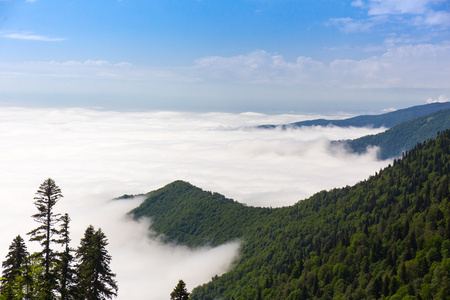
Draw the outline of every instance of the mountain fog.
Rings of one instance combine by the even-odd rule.
[[[119,299],[167,299],[180,278],[184,279],[189,290],[228,270],[239,253],[239,241],[215,248],[206,247],[194,250],[178,245],[163,244],[147,230],[151,220],[131,221],[125,214],[143,201],[142,196],[129,200],[110,200],[124,194],[140,194],[159,188],[175,180],[185,180],[203,189],[220,193],[235,200],[249,205],[278,207],[293,204],[321,190],[351,185],[365,179],[387,165],[391,161],[376,161],[376,148],[364,155],[348,154],[344,149],[330,146],[330,140],[349,139],[380,132],[384,129],[361,128],[312,127],[288,130],[260,130],[253,127],[262,124],[281,124],[321,117],[317,115],[268,115],[252,113],[237,114],[217,113],[147,112],[115,112],[90,109],[46,109],[0,108],[0,221],[0,258],[3,262],[13,238],[19,234],[26,240],[29,251],[35,251],[38,244],[29,242],[26,233],[38,226],[30,217],[37,211],[33,203],[35,194],[40,184],[47,178],[52,177],[61,189],[64,196],[55,207],[55,212],[69,213],[71,220],[72,246],[76,248],[87,226],[101,227],[110,243],[107,249],[112,256],[112,271],[116,273],[119,286]]]

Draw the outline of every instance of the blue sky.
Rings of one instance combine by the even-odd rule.
[[[128,109],[211,111],[257,111],[266,113],[340,111],[380,111],[384,108],[399,108],[438,100],[445,101],[450,95],[450,2],[442,0],[369,0],[343,1],[243,0],[218,1],[214,0],[120,1],[0,0],[0,105],[5,106],[29,106],[96,107],[108,109]]]

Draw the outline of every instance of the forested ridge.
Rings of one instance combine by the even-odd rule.
[[[163,237],[168,241],[173,241],[193,247],[206,244],[214,246],[245,236],[254,219],[262,219],[271,213],[271,209],[248,207],[231,199],[226,198],[221,194],[204,191],[184,181],[176,181],[158,190],[152,192],[142,205],[131,211],[134,218],[152,216],[152,229],[160,233],[164,233]]]
[[[434,103],[409,107],[378,115],[361,115],[345,119],[332,120],[330,119],[316,119],[297,122],[285,125],[262,125],[258,127],[261,128],[270,129],[279,127],[283,129],[307,126],[330,126],[330,125],[342,127],[372,127],[376,128],[385,127],[389,128],[406,121],[427,115],[443,109],[450,109],[450,102],[445,102],[443,103]]]
[[[450,131],[446,130],[435,139],[419,144],[400,159],[368,179],[353,186],[320,192],[292,206],[276,209],[247,207],[221,195],[203,191],[185,182],[175,182],[151,194],[143,204],[131,213],[136,217],[149,216],[153,219],[152,228],[168,238],[193,247],[205,244],[217,245],[238,238],[242,243],[241,252],[233,269],[221,276],[216,276],[207,284],[197,287],[192,291],[191,299],[436,299],[446,299],[450,293],[450,205],[449,201]]]
[[[369,135],[356,139],[347,141],[346,143],[353,152],[361,153],[365,152],[368,146],[378,146],[380,149],[378,155],[379,159],[386,159],[401,156],[402,152],[413,148],[417,143],[421,143],[429,139],[436,137],[436,132],[443,131],[450,129],[450,109],[445,109],[417,118],[400,123],[389,129],[384,132],[374,135]]]

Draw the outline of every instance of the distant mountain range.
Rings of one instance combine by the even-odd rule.
[[[292,128],[306,126],[325,126],[354,127],[371,127],[376,128],[385,127],[389,128],[405,121],[430,114],[437,111],[450,108],[450,102],[446,102],[444,103],[434,103],[410,107],[410,108],[401,109],[388,113],[377,115],[363,115],[341,120],[337,120],[319,119],[296,122],[295,123],[280,125],[261,125],[257,128],[273,129],[271,128]]]
[[[400,159],[394,160],[393,164],[354,186],[320,192],[292,206],[279,208],[266,208],[248,207],[219,194],[205,191],[186,182],[177,181],[150,193],[147,199],[130,213],[134,218],[152,217],[152,229],[168,240],[193,247],[205,245],[219,245],[232,240],[240,240],[242,244],[239,257],[230,271],[220,276],[214,276],[210,282],[193,289],[190,299],[212,300],[219,299],[448,299],[450,290],[450,129],[435,138],[419,144]]]
[[[450,129],[450,109],[445,109],[424,116],[405,121],[396,125],[384,132],[374,135],[370,135],[352,140],[333,142],[334,144],[339,143],[345,143],[348,148],[353,152],[362,153],[366,151],[367,147],[372,146],[376,146],[380,148],[378,155],[378,159],[385,159],[402,156],[402,152],[410,150],[417,144],[436,137],[437,133]]]
[[[349,151],[359,153],[363,153],[371,146],[376,146],[380,148],[378,155],[378,159],[387,159],[401,156],[403,152],[410,150],[417,144],[432,138],[436,137],[437,133],[450,129],[450,102],[443,103],[435,103],[411,107],[380,115],[364,115],[342,120],[330,120],[320,119],[298,122],[285,125],[262,125],[257,127],[266,129],[277,128],[287,129],[288,128],[297,128],[305,126],[325,126],[354,127],[371,127],[375,128],[386,127],[391,127],[384,132],[376,135],[369,135],[354,140],[338,141],[333,141],[332,144],[344,144]]]

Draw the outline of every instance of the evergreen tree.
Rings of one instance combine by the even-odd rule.
[[[170,295],[171,298],[169,299],[174,300],[188,300],[189,298],[189,294],[187,291],[185,282],[183,280],[179,280],[178,284],[177,285],[174,289]]]
[[[67,213],[61,217],[62,223],[60,229],[60,233],[61,239],[56,241],[64,247],[64,251],[59,254],[60,258],[57,268],[58,278],[58,289],[60,293],[60,297],[62,300],[69,299],[73,299],[72,291],[75,285],[75,271],[72,266],[73,258],[72,252],[74,251],[69,245],[71,240],[69,236],[69,226],[70,218]]]
[[[28,269],[28,259],[29,255],[24,240],[19,234],[13,241],[9,248],[9,251],[4,262],[2,264],[3,270],[2,277],[2,284],[0,290],[2,295],[9,299],[23,299],[28,298],[27,295],[29,291],[30,281],[28,277],[29,270]]]
[[[110,299],[116,296],[118,288],[117,283],[114,279],[116,275],[112,273],[109,266],[111,259],[111,257],[105,248],[108,244],[105,234],[99,228],[96,232],[91,224],[86,230],[76,254],[78,262],[77,267],[77,274],[78,278],[77,283],[77,299],[86,299],[90,300],[103,299]]]
[[[53,208],[58,201],[63,196],[59,187],[55,183],[53,179],[49,178],[43,182],[36,193],[35,201],[34,203],[38,209],[38,213],[32,216],[36,222],[40,223],[40,226],[28,233],[30,236],[30,241],[38,241],[44,249],[36,254],[43,257],[44,269],[45,269],[43,277],[43,290],[42,292],[44,299],[50,299],[54,298],[54,291],[56,287],[56,276],[54,267],[57,262],[56,253],[51,248],[51,243],[56,241],[52,237],[60,232],[55,227],[60,219],[60,215],[53,212]]]

